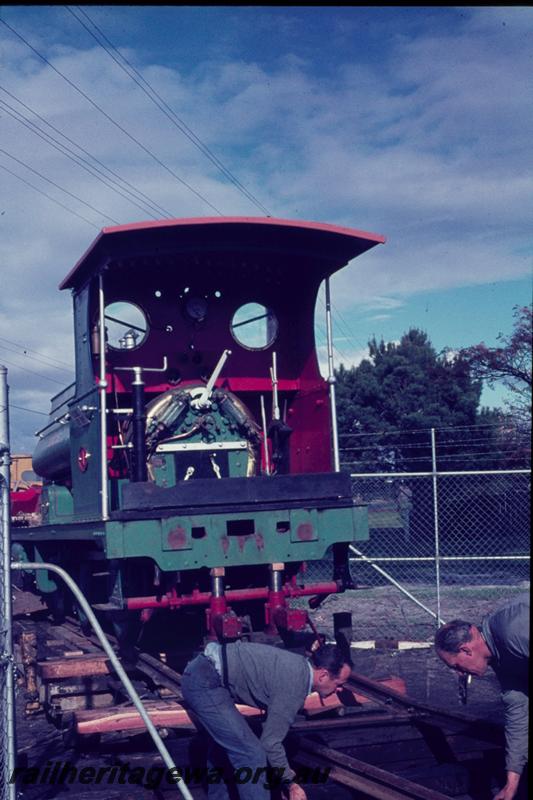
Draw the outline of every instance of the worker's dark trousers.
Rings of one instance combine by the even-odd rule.
[[[222,771],[237,787],[241,800],[269,800],[271,791],[266,788],[267,780],[267,758],[264,749],[246,721],[236,708],[228,689],[223,686],[220,676],[211,661],[203,654],[196,657],[185,669],[182,679],[182,693],[187,708],[191,710],[212,739],[208,756],[208,766],[210,777],[214,777]],[[215,781],[210,779],[208,785],[209,800],[227,800],[229,795],[225,780]],[[228,766],[221,763],[215,743],[226,753],[231,766],[231,775],[227,776]]]

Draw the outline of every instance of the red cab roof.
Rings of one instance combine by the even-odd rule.
[[[216,217],[212,218],[186,218],[134,223],[103,229],[60,285],[60,289],[77,289],[111,260],[139,254],[177,252],[183,249],[189,251],[196,248],[200,251],[221,247],[238,251],[257,249],[290,255],[296,253],[324,261],[324,277],[345,265],[350,260],[386,240],[383,236],[354,229],[316,222],[287,220],[267,217]]]

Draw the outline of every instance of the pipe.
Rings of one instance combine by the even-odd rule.
[[[272,420],[279,420],[280,416],[278,394],[277,360],[277,356],[276,352],[272,352],[272,366],[270,369],[272,388]]]
[[[336,380],[334,371],[332,321],[331,310],[330,281],[328,276],[325,280],[326,315],[327,350],[328,362],[328,379],[330,399],[330,403],[332,434],[332,442],[334,469],[335,472],[340,472],[340,457],[336,407],[335,386]]]
[[[261,415],[263,435],[264,455],[264,462],[266,476],[271,474],[269,457],[268,442],[268,438],[266,418],[265,404],[263,395],[260,396]]]
[[[101,512],[102,520],[107,520],[109,516],[108,507],[107,457],[107,403],[106,354],[105,331],[105,304],[102,273],[99,277],[98,293],[99,301],[99,321],[100,347],[99,370],[99,379],[98,388],[100,404],[100,458]]]
[[[284,622],[283,627],[287,627],[286,618],[287,606],[283,583],[284,562],[275,562],[270,565],[270,588],[268,596],[268,601],[265,605],[265,615],[267,623],[267,629],[274,633],[277,627],[276,618],[279,620],[280,611],[284,616]]]
[[[0,493],[1,497],[0,518],[0,545],[2,552],[2,606],[1,612],[2,618],[2,647],[0,653],[0,666],[5,682],[2,700],[5,704],[5,710],[2,710],[2,720],[6,728],[1,733],[6,742],[6,750],[2,754],[2,766],[5,796],[12,800],[16,800],[16,784],[8,782],[15,768],[16,760],[15,727],[15,707],[13,661],[12,620],[12,601],[10,563],[10,475],[9,416],[7,370],[6,366],[0,366]]]
[[[132,385],[133,425],[133,469],[132,482],[143,482],[147,481],[146,437],[145,438],[146,418],[145,407],[144,384],[142,376],[142,369],[139,367],[134,367],[134,378]]]
[[[223,624],[223,619],[228,611],[227,600],[226,602],[224,581],[225,573],[225,569],[220,567],[210,569],[211,583],[211,597],[208,610],[206,610],[207,625],[209,630],[209,635],[216,639],[219,633],[224,634],[219,629]]]
[[[271,567],[271,591],[277,593],[283,591],[282,580],[284,567],[278,568],[274,563]]]
[[[205,592],[193,591],[190,595],[180,596],[170,593],[160,596],[132,597],[125,599],[125,607],[129,610],[138,610],[146,608],[178,608],[186,606],[209,605],[212,598],[212,592]],[[302,587],[296,587],[288,585],[283,586],[282,590],[286,597],[292,598],[320,594],[329,594],[338,593],[339,585],[335,582],[324,582]],[[270,587],[258,587],[250,589],[243,589],[229,590],[225,591],[225,597],[228,602],[233,602],[268,599],[271,591]]]
[[[156,728],[152,722],[139,696],[106,637],[90,605],[73,579],[65,570],[54,564],[44,562],[40,563],[26,562],[11,562],[11,569],[18,570],[48,570],[60,576],[74,595],[87,617],[114,669],[145,724],[152,739],[168,770],[174,770],[173,775],[179,774],[171,756],[163,742]],[[176,777],[176,782],[185,800],[193,800],[193,797],[182,779]]]

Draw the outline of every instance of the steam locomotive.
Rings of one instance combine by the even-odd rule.
[[[332,417],[328,381],[321,377],[315,345],[314,317],[319,287],[336,271],[385,239],[381,236],[326,224],[267,218],[223,217],[167,220],[104,228],[59,287],[73,292],[76,381],[52,398],[49,422],[39,433],[32,468],[43,478],[40,524],[13,528],[15,556],[20,560],[54,562],[70,572],[95,608],[110,614],[125,639],[131,626],[146,623],[153,613],[174,614],[175,620],[193,617],[204,635],[221,640],[268,631],[284,637],[304,629],[310,621],[306,609],[291,600],[307,596],[312,604],[351,585],[348,557],[349,543],[368,537],[367,508],[354,504],[348,475],[333,469],[331,441]],[[66,612],[66,592],[53,575],[41,570],[30,577],[57,619]],[[332,579],[317,583],[306,581],[306,564],[323,558],[332,552]]]

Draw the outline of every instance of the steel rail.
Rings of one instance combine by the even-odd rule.
[[[161,686],[170,689],[175,692],[177,696],[181,697],[181,675],[170,667],[159,660],[150,654],[141,652],[138,657],[135,667],[145,674],[153,680],[158,679]],[[76,620],[67,619],[65,623],[55,633],[63,637],[67,640],[82,647],[89,642],[93,645],[96,650],[102,650],[99,641],[94,635],[83,636],[78,632]],[[106,633],[107,638],[112,644],[117,645],[117,638],[111,634]]]
[[[330,766],[329,777],[340,783],[379,800],[449,800],[448,796],[413,782],[382,769],[361,761],[336,750],[307,739],[301,739],[300,744],[300,752],[296,755],[295,760],[303,762],[306,766],[317,766],[316,761],[321,759],[324,766]],[[305,753],[310,754],[311,758],[307,760]]]
[[[463,711],[450,711],[418,700],[410,696],[402,694],[389,687],[380,684],[358,673],[352,672],[350,677],[346,684],[346,688],[359,692],[378,702],[386,702],[391,709],[406,710],[413,714],[413,719],[417,719],[419,714],[427,721],[435,725],[444,725],[449,724],[465,726],[471,726],[481,729],[475,734],[480,738],[490,742],[503,742],[503,726],[490,720],[482,719],[473,714]]]

